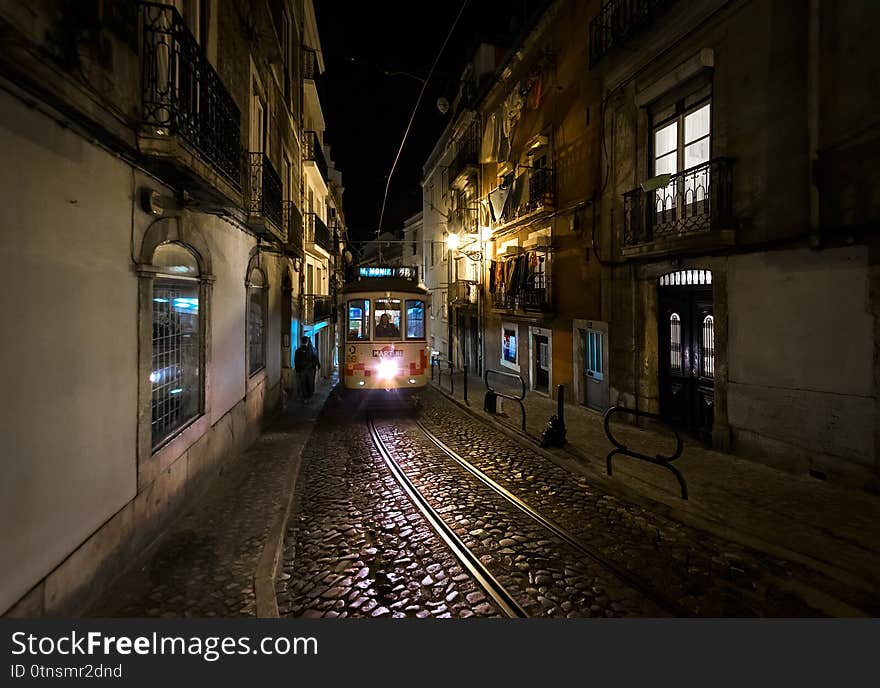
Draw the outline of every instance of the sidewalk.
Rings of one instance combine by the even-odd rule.
[[[264,430],[257,441],[239,457],[232,459],[203,495],[145,552],[131,569],[114,582],[89,612],[88,616],[161,617],[196,617],[277,616],[274,586],[274,578],[284,534],[284,526],[300,464],[301,454],[316,421],[337,379],[335,373],[330,379],[318,379],[314,398],[307,404],[296,398],[288,400],[285,408]]]
[[[605,436],[601,414],[579,405],[565,404],[565,420],[568,442],[565,448],[544,450],[553,460],[572,471],[590,476],[605,488],[639,500],[647,498],[677,520],[774,554],[806,563],[848,583],[872,590],[880,589],[880,497],[821,482],[811,477],[786,473],[753,461],[708,449],[686,437],[683,455],[672,464],[685,476],[690,498],[682,501],[676,479],[667,469],[625,456],[614,456],[612,478],[605,474],[605,457],[614,447]],[[482,378],[471,375],[468,381],[468,411],[523,439],[518,403],[502,399],[501,413],[494,416],[483,411],[485,388]],[[616,422],[611,425],[617,438],[631,448],[649,455],[661,452],[671,454],[675,444],[670,434]],[[558,413],[556,400],[528,391],[523,403],[526,409],[526,436],[537,443],[551,415]],[[450,375],[444,370],[440,390],[464,408],[462,372],[453,373],[454,395],[450,395]],[[494,378],[490,381],[497,391],[520,393],[520,388],[506,388]]]

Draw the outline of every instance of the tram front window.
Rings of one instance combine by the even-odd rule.
[[[420,300],[406,300],[406,333],[407,339],[425,339],[425,334],[424,307],[424,302]]]
[[[400,299],[383,299],[375,301],[375,339],[396,339],[400,338],[401,305]]]
[[[370,301],[366,299],[354,300],[348,302],[348,341],[369,340],[369,313]]]

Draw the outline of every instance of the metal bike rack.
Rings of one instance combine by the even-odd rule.
[[[686,481],[678,469],[671,465],[671,462],[680,457],[683,451],[683,444],[680,434],[665,422],[659,415],[647,412],[614,405],[604,413],[603,422],[604,429],[607,439],[617,448],[608,453],[606,460],[606,471],[608,475],[612,476],[612,459],[614,455],[620,454],[638,459],[664,467],[671,471],[676,478],[680,486],[682,500],[688,500],[688,494]],[[676,436],[676,450],[671,456],[657,455],[653,457],[630,449],[611,434],[610,423],[611,417],[616,413],[628,414],[659,421]]]
[[[442,386],[443,372],[444,368],[441,363],[440,356],[432,357],[431,362],[432,369],[431,378],[432,382],[434,379],[434,367],[436,364],[437,372],[437,384],[442,391]],[[449,376],[450,386],[450,394],[454,394],[454,371],[452,362],[447,360],[447,368]]]
[[[526,433],[526,413],[525,408],[522,402],[526,394],[525,382],[521,375],[510,373],[504,371],[492,370],[487,369],[484,374],[484,383],[486,387],[486,392],[484,404],[484,409],[490,413],[496,413],[494,399],[499,397],[511,400],[517,402],[521,410],[522,421],[521,424],[522,432]],[[521,396],[518,397],[495,391],[489,384],[488,379],[490,374],[514,378],[519,380],[522,391]]]

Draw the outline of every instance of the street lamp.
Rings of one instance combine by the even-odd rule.
[[[460,238],[458,234],[453,232],[449,232],[447,236],[446,241],[447,247],[450,251],[450,253],[458,248],[460,244]]]

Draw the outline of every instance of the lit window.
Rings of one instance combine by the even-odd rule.
[[[375,299],[374,326],[374,335],[376,339],[400,339],[401,303],[400,299]]]
[[[366,299],[348,301],[348,341],[367,340],[370,338],[369,325],[369,315],[370,301]]]
[[[424,302],[421,300],[406,300],[406,339],[425,339],[425,333]]]
[[[153,264],[161,270],[153,280],[152,303],[152,345],[150,382],[151,386],[151,436],[154,449],[201,412],[201,336],[202,330],[199,300],[198,266],[192,253],[180,244],[168,243],[159,246],[154,253]]]
[[[682,360],[681,337],[681,321],[680,316],[676,313],[672,313],[670,317],[670,372],[679,374],[683,371]]]
[[[703,319],[702,330],[702,345],[701,349],[702,369],[702,376],[710,378],[714,378],[714,316],[708,315]]]
[[[503,328],[502,343],[502,357],[504,361],[515,364],[517,361],[517,337],[515,328]]]
[[[265,330],[267,305],[266,300],[267,292],[264,275],[260,269],[254,268],[250,273],[247,290],[248,294],[248,310],[247,314],[248,328],[248,369],[249,375],[253,375],[265,367]]]
[[[710,160],[711,102],[704,102],[696,106],[685,109],[684,105],[676,106],[674,115],[655,126],[653,132],[653,175],[669,174],[675,176],[665,188],[656,192],[654,199],[655,211],[659,214],[708,200],[710,176],[707,164]]]

